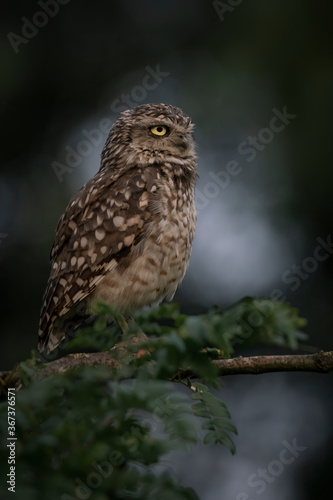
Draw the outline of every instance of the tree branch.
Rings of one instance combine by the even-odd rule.
[[[333,351],[324,352],[324,351],[309,355],[281,355],[263,356],[241,357],[212,361],[218,368],[220,375],[253,374],[258,374],[271,372],[288,371],[303,371],[323,373],[328,373],[333,371]]]
[[[216,365],[220,375],[255,374],[283,371],[303,371],[323,373],[328,373],[333,371],[333,351],[326,352],[321,351],[317,353],[309,355],[283,355],[240,357],[227,359],[213,360],[212,363]],[[42,370],[38,374],[38,378],[43,378],[50,375],[62,373],[68,370],[76,368],[80,366],[104,366],[116,370],[123,364],[118,355],[120,349],[125,350],[126,345],[117,347],[117,358],[111,352],[106,352],[86,354],[72,354],[50,363]],[[179,370],[176,375],[182,379],[196,375],[190,370]]]
[[[322,351],[309,355],[281,355],[242,357],[216,360],[212,361],[218,368],[219,375],[258,374],[282,371],[292,371],[326,373],[333,371],[333,351],[326,352]],[[62,358],[49,363],[43,368],[37,371],[34,377],[40,379],[53,375],[58,375],[77,368],[81,366],[103,366],[109,368],[113,371],[117,371],[124,363],[125,357],[129,356],[126,342],[122,342],[109,352],[70,354]],[[0,384],[3,393],[7,387],[20,386],[20,375],[16,366],[11,372],[0,372]],[[175,376],[175,380],[183,379],[196,376],[194,372],[190,370],[179,370]],[[135,338],[134,342],[139,347],[145,337],[143,333],[142,335]],[[147,353],[139,351],[129,354],[134,357]],[[133,347],[133,338],[130,345]]]

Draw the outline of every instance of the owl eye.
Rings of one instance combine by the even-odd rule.
[[[159,136],[163,136],[167,134],[169,130],[169,128],[165,126],[161,125],[159,125],[157,126],[151,127],[150,130],[153,134]]]

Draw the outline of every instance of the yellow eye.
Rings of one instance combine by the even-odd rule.
[[[169,129],[168,128],[168,127],[162,125],[158,125],[158,126],[151,127],[150,130],[153,134],[158,136],[162,136],[166,135]]]

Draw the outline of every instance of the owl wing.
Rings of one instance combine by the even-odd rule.
[[[78,192],[70,203],[58,224],[55,241],[51,253],[52,267],[42,306],[39,330],[39,349],[43,350],[48,341],[55,322],[90,294],[104,277],[106,273],[117,265],[141,239],[151,216],[149,200],[157,188],[156,182],[158,177],[157,169],[148,168],[144,170],[136,168],[134,172],[128,171],[117,178],[110,178],[110,172],[99,173]]]

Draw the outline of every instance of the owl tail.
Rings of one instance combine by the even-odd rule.
[[[78,330],[93,326],[96,316],[90,314],[86,312],[74,312],[74,315],[71,310],[70,313],[61,318],[49,327],[48,331],[39,331],[38,351],[51,360],[60,356],[62,347],[77,334]]]

